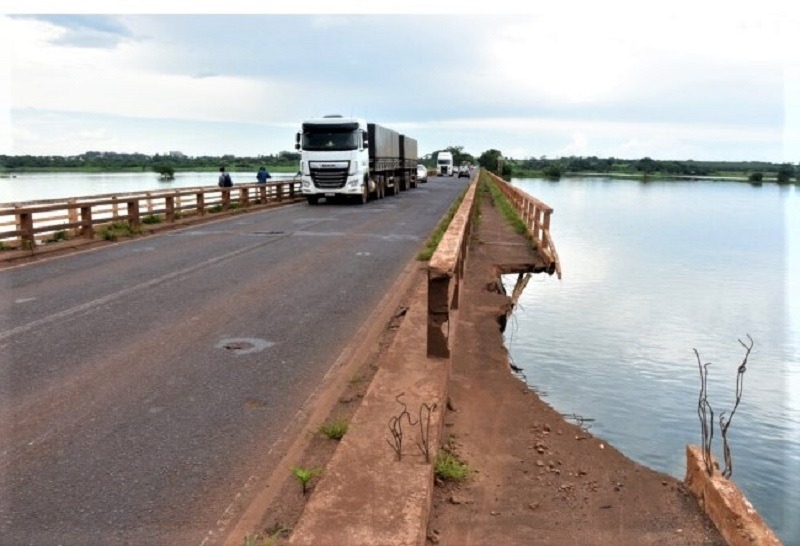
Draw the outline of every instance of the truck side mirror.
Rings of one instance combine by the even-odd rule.
[[[296,134],[295,150],[300,150],[301,146],[300,145],[300,140],[301,136],[299,132],[297,133]]]

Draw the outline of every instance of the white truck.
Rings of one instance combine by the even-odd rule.
[[[437,175],[442,176],[453,176],[454,172],[453,157],[451,152],[447,151],[439,151],[437,157]]]
[[[302,121],[301,131],[297,133],[295,147],[301,154],[300,165],[302,192],[310,205],[316,205],[321,198],[332,199],[339,197],[353,199],[362,204],[373,198],[381,199],[387,194],[394,195],[416,185],[417,145],[416,140],[393,130],[360,118],[330,115],[319,118],[313,118]]]

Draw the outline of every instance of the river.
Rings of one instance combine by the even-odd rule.
[[[551,231],[562,262],[563,278],[534,276],[523,294],[506,331],[506,343],[514,364],[522,369],[523,379],[559,412],[584,418],[592,433],[604,438],[634,460],[682,479],[685,472],[685,444],[701,444],[697,407],[700,379],[694,348],[709,366],[708,397],[716,416],[733,408],[737,368],[746,352],[737,340],[750,335],[755,343],[745,372],[743,398],[728,432],[733,460],[733,479],[787,546],[800,544],[800,269],[800,187],[711,181],[667,181],[643,182],[581,176],[555,182],[538,179],[516,179],[511,182],[554,208]],[[713,450],[722,463],[717,422]]]
[[[177,172],[173,181],[160,181],[158,173],[148,172],[138,173],[23,173],[0,178],[0,204],[49,199],[85,196],[123,192],[158,191],[190,187],[216,186],[219,172]],[[234,183],[256,183],[255,172],[235,172],[230,173]],[[294,178],[294,173],[272,173],[272,182]]]

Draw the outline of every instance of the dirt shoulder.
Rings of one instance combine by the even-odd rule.
[[[496,292],[497,266],[514,260],[517,249],[509,242],[521,240],[501,219],[487,197],[483,199],[480,225],[471,248],[449,387],[450,408],[445,415],[444,444],[474,471],[471,478],[462,483],[442,482],[436,489],[428,530],[428,543],[457,545],[518,544],[572,545],[577,544],[649,544],[672,545],[725,544],[683,484],[667,474],[656,472],[629,459],[605,441],[568,422],[512,374],[497,319],[509,307],[509,297]]]

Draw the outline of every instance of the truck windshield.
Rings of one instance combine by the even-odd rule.
[[[438,162],[439,165],[448,165],[452,163],[452,160],[448,159],[439,159]]]
[[[305,150],[317,151],[326,150],[334,151],[359,149],[359,132],[351,130],[346,131],[331,129],[314,129],[316,130],[304,132],[302,136],[302,148]]]

